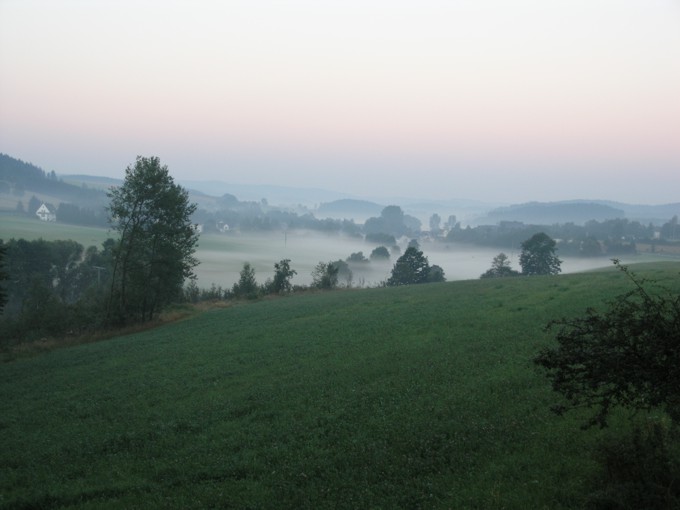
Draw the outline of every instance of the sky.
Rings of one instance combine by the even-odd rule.
[[[362,197],[462,198],[505,203],[583,198],[654,204],[680,202],[680,0],[274,0],[174,1],[0,0],[0,151],[59,174],[83,174],[122,177],[137,155],[158,156],[174,178],[324,188]]]

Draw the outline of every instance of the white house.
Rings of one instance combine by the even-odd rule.
[[[36,212],[36,215],[43,221],[48,221],[52,222],[56,221],[56,214],[53,212],[43,203]]]

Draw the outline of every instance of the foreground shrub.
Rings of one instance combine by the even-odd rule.
[[[680,296],[667,289],[653,292],[647,288],[647,282],[637,277],[615,259],[614,264],[630,279],[634,286],[632,290],[615,298],[604,313],[588,308],[584,317],[554,321],[547,328],[559,327],[556,339],[559,346],[543,350],[533,361],[545,369],[555,391],[563,395],[567,403],[555,406],[554,410],[560,414],[569,407],[596,408],[596,413],[585,426],[598,425],[605,428],[610,410],[616,406],[635,411],[663,408],[676,424],[680,424]]]

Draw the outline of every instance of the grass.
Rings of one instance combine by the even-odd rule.
[[[35,240],[41,238],[48,241],[71,239],[81,244],[85,247],[94,246],[101,248],[101,244],[109,237],[115,237],[105,228],[74,225],[58,222],[44,222],[38,219],[6,213],[1,213],[0,218],[0,239],[8,240],[12,238],[18,239]]]
[[[197,304],[178,304],[167,308],[151,321],[131,324],[122,328],[99,329],[94,332],[75,335],[69,335],[62,337],[45,337],[32,341],[27,341],[16,343],[5,343],[0,346],[0,363],[13,361],[19,358],[32,356],[57,349],[106,340],[119,336],[136,333],[156,328],[161,325],[183,320],[211,308],[231,306],[230,301],[221,301],[215,302],[205,301]]]
[[[559,419],[547,410],[556,397],[530,361],[540,348],[552,342],[542,328],[549,319],[578,314],[629,288],[624,276],[614,270],[565,276],[469,281],[406,287],[312,293],[215,309],[156,329],[50,352],[0,365],[0,508],[449,508],[466,509],[583,508],[585,484],[596,467],[589,453],[605,432],[578,430],[585,416],[575,413]],[[639,273],[675,283],[680,263],[640,265]]]

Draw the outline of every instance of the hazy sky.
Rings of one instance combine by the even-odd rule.
[[[231,182],[321,187],[366,196],[398,196],[477,199],[508,202],[578,198],[600,198],[642,203],[680,202],[680,0],[322,0],[296,1],[0,0],[0,151],[59,173],[82,173],[120,177],[136,155],[158,155],[176,179],[217,179]]]

